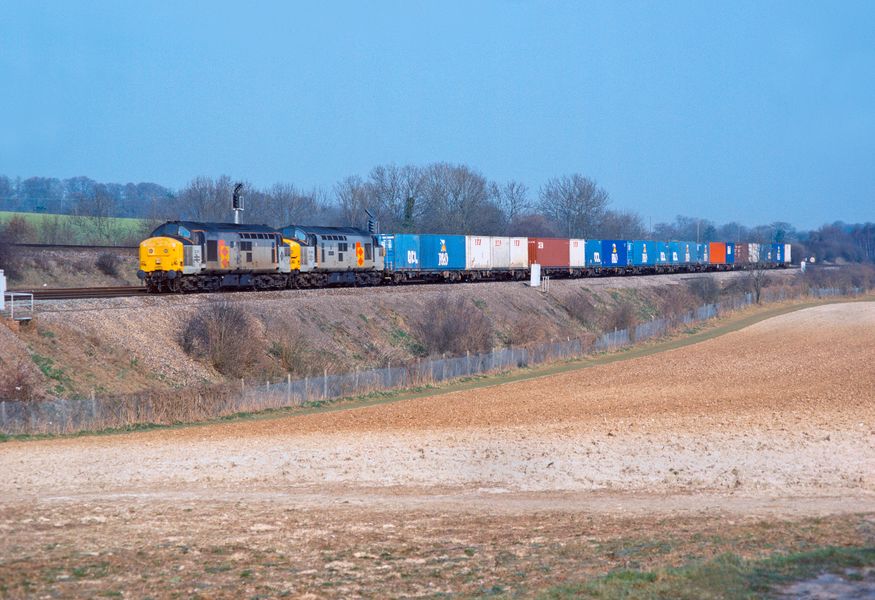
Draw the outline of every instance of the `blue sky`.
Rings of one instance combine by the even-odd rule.
[[[264,185],[280,181],[327,187],[348,174],[366,174],[375,164],[444,161],[470,164],[494,180],[520,179],[536,191],[547,178],[576,171],[593,178],[609,191],[614,208],[634,210],[655,223],[681,214],[752,225],[781,219],[808,228],[833,220],[875,221],[875,2],[337,2],[4,2],[0,4],[0,173],[15,176],[86,176],[105,181],[151,181],[178,188],[197,175],[228,174]]]

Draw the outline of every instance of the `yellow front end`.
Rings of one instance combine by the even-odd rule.
[[[293,240],[283,238],[283,243],[289,246],[290,252],[290,271],[295,272],[301,270],[301,248],[300,244]]]
[[[181,272],[184,264],[184,247],[181,241],[166,237],[153,237],[145,240],[139,245],[140,271],[145,274],[158,272],[177,271]]]

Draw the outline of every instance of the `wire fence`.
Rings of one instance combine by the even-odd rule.
[[[100,397],[61,399],[41,401],[0,401],[0,433],[10,435],[25,434],[66,433],[130,427],[135,425],[201,421],[240,413],[318,404],[342,398],[362,396],[377,392],[433,385],[477,375],[511,370],[546,363],[580,358],[590,354],[616,350],[632,344],[663,336],[681,327],[705,321],[752,304],[754,297],[749,293],[673,316],[644,322],[633,328],[607,332],[595,339],[569,339],[528,347],[505,347],[490,352],[423,360],[409,364],[297,379],[287,376],[284,380],[258,383],[242,380],[236,385],[119,397]],[[817,298],[863,294],[863,289],[818,288],[807,291],[809,295]],[[799,297],[799,293],[781,289],[763,291],[762,301],[773,302]]]

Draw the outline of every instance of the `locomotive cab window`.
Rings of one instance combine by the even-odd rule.
[[[207,261],[217,261],[218,257],[217,240],[207,240]]]
[[[372,244],[370,243],[366,243],[364,248],[365,260],[371,260],[372,258]]]

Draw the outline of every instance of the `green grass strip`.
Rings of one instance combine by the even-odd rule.
[[[609,600],[631,598],[652,600],[673,599],[703,600],[707,599],[744,600],[766,597],[777,592],[776,588],[815,577],[823,573],[837,573],[852,581],[860,578],[859,570],[875,565],[875,547],[848,548],[844,547],[826,547],[812,551],[777,555],[762,560],[745,560],[733,554],[725,554],[704,562],[695,562],[681,568],[668,568],[651,571],[619,570],[590,581],[553,587],[543,591],[538,597],[543,600],[587,599],[594,598]]]

